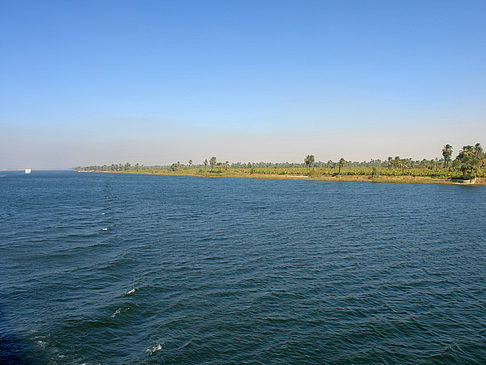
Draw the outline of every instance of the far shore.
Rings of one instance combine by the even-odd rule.
[[[225,172],[212,172],[198,173],[196,169],[192,174],[190,170],[184,170],[174,171],[160,170],[155,172],[137,171],[81,171],[84,172],[117,173],[124,174],[155,175],[172,176],[204,177],[219,178],[236,178],[259,179],[297,180],[314,181],[370,182],[375,183],[396,183],[419,184],[431,184],[473,186],[486,186],[486,178],[477,178],[475,184],[470,184],[453,181],[447,178],[437,178],[418,176],[391,176],[351,175],[336,175],[332,176],[326,175],[317,176],[297,175],[258,174],[249,174]]]

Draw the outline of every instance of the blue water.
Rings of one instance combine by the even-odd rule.
[[[35,171],[31,175],[15,172],[0,172],[0,362],[45,364],[145,363],[188,364],[247,363],[278,364],[284,363],[335,364],[386,363],[484,364],[486,360],[486,187],[176,177]]]

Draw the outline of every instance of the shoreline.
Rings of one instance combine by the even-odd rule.
[[[324,181],[345,182],[360,182],[383,183],[429,184],[432,185],[436,184],[443,185],[476,186],[486,186],[486,178],[477,178],[477,182],[472,184],[455,182],[445,178],[436,178],[421,176],[384,176],[358,175],[342,175],[332,176],[324,175],[315,177],[304,175],[287,175],[265,174],[234,174],[221,172],[217,173],[193,174],[185,172],[178,172],[160,171],[154,172],[120,171],[78,171],[81,172],[92,172],[122,174],[143,175],[177,176],[196,177],[223,178],[267,179],[280,180]]]

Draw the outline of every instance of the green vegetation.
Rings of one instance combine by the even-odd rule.
[[[216,157],[211,157],[210,162],[209,160],[210,167],[211,165],[211,170],[214,170],[215,164],[216,166],[217,161]]]
[[[448,168],[451,161],[452,151],[452,146],[448,144],[446,144],[442,150],[442,154],[444,161],[444,165],[443,163],[444,168]]]
[[[304,158],[304,162],[308,168],[309,168],[314,165],[315,161],[315,156],[313,155],[307,155],[305,159]]]
[[[343,157],[337,162],[330,161],[324,162],[320,161],[316,162],[314,155],[307,155],[302,163],[280,163],[254,162],[242,163],[218,162],[216,157],[207,158],[200,164],[194,164],[191,159],[187,165],[176,162],[169,166],[145,166],[138,163],[133,166],[129,163],[98,166],[79,167],[75,170],[82,171],[118,172],[152,174],[199,176],[218,176],[233,177],[309,179],[332,180],[367,181],[418,182],[428,182],[445,183],[455,180],[466,180],[479,178],[479,183],[486,175],[486,158],[482,146],[478,143],[473,146],[469,145],[462,148],[456,158],[452,161],[452,146],[447,143],[441,151],[442,158],[417,160],[413,160],[409,158],[389,157],[385,160],[373,160],[360,162],[346,161]],[[210,165],[210,169],[206,168]]]
[[[481,171],[481,167],[484,167],[485,161],[485,155],[482,148],[478,142],[474,147],[470,145],[464,146],[454,161],[453,166],[455,169],[461,171],[463,175],[463,179],[473,179],[480,175]]]
[[[341,175],[341,169],[344,168],[345,164],[346,166],[346,160],[345,162],[344,158],[341,158],[338,163],[338,167],[339,169],[338,174]]]

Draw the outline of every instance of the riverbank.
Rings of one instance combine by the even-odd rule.
[[[192,169],[185,169],[173,171],[168,170],[146,171],[84,171],[88,172],[117,173],[130,174],[155,175],[172,176],[206,177],[217,178],[236,178],[259,179],[297,180],[318,181],[332,181],[355,182],[393,183],[422,184],[462,185],[466,184],[455,182],[447,178],[437,178],[421,176],[384,176],[380,175],[376,176],[368,175],[322,175],[318,176],[296,175],[263,174],[259,173],[244,173],[231,171],[217,171],[213,172],[207,171],[200,172],[200,170]],[[469,185],[475,185],[486,186],[486,178],[477,178],[476,183]]]

